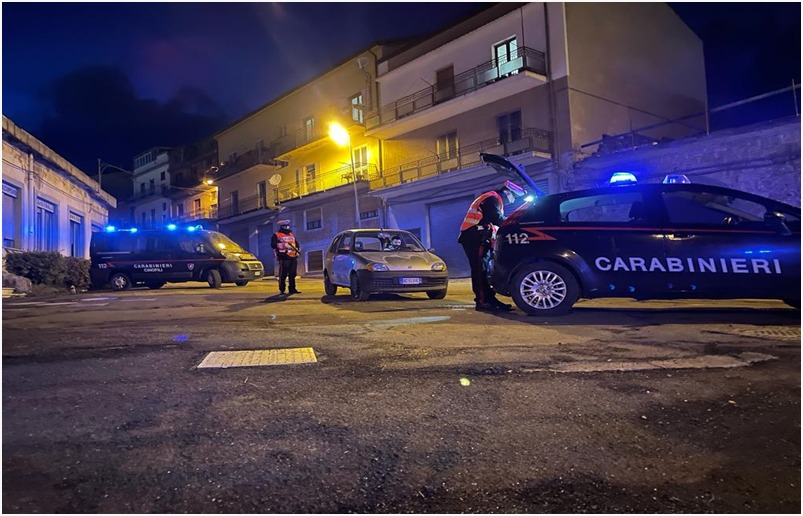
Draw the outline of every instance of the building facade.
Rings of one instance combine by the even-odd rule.
[[[212,178],[219,168],[217,145],[216,141],[211,137],[192,144],[174,148],[169,151],[169,163],[170,187],[167,195],[171,200],[171,206],[169,219],[176,224],[198,223],[208,229],[215,229],[216,225],[218,202],[218,190]]]
[[[169,223],[171,219],[172,200],[169,196],[170,192],[169,147],[155,147],[141,153],[134,158],[133,167],[133,195],[129,201],[131,225],[141,228],[150,228],[163,227]]]
[[[116,200],[101,189],[99,184],[4,116],[3,121],[2,183],[3,189],[3,245],[4,253],[17,250],[32,251],[55,251],[67,256],[88,258],[91,233],[103,230],[107,223],[110,209],[116,208]]]
[[[374,45],[270,102],[215,134],[221,166],[214,176],[218,189],[218,228],[257,256],[269,271],[275,268],[270,242],[278,218],[289,218],[303,248],[298,270],[305,275],[321,274],[323,253],[337,232],[354,227],[391,227],[409,230],[446,260],[452,277],[467,276],[469,267],[457,239],[459,225],[470,202],[482,192],[499,187],[503,178],[480,161],[480,153],[500,154],[521,165],[543,193],[565,191],[578,182],[574,164],[594,153],[608,140],[626,134],[648,141],[665,142],[707,130],[705,73],[702,42],[665,3],[571,3],[535,2],[531,3],[501,3],[423,40]]]

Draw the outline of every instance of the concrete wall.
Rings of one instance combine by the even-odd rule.
[[[669,173],[684,174],[693,182],[724,186],[760,195],[800,207],[801,185],[801,125],[798,117],[713,133],[709,135],[602,156],[590,157],[575,164],[574,170],[568,182],[568,189],[579,189],[598,186],[606,181],[613,171],[633,171],[641,181],[657,182]]]

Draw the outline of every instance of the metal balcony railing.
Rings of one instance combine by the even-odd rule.
[[[276,165],[274,159],[276,155],[271,149],[264,147],[257,149],[253,149],[237,157],[234,161],[230,161],[223,164],[213,176],[216,179],[221,179],[238,173],[258,165]]]
[[[431,86],[386,105],[377,111],[366,113],[365,122],[366,131],[377,127],[420,112],[451,99],[482,88],[511,75],[524,71],[530,71],[546,76],[545,53],[526,47],[519,47],[515,53],[515,57],[507,61],[503,61],[495,59],[483,63],[471,69],[456,75],[449,84]]]
[[[372,190],[394,186],[440,175],[449,172],[475,166],[481,164],[480,153],[488,153],[509,156],[520,154],[526,152],[536,152],[551,153],[551,136],[549,131],[538,129],[528,128],[508,141],[501,141],[497,139],[491,139],[464,146],[448,154],[436,155],[383,170],[379,177],[371,181],[370,186]]]
[[[139,191],[134,193],[128,200],[129,203],[134,202],[140,201],[148,198],[155,197],[167,197],[171,191],[171,187],[168,185],[159,185],[152,188],[147,189],[144,191]]]
[[[177,218],[177,223],[186,223],[198,220],[211,219],[218,219],[218,211],[216,207],[211,207],[209,208],[203,208],[191,211]]]

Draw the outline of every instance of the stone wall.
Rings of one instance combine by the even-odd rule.
[[[565,173],[562,190],[573,190],[600,186],[606,183],[613,171],[631,171],[643,182],[658,182],[667,174],[686,174],[692,182],[724,186],[764,196],[800,207],[801,185],[801,126],[799,116],[791,118],[713,133],[709,135],[691,138],[618,152],[601,156],[591,156],[576,162],[572,170]]]

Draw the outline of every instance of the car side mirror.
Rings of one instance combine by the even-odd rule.
[[[785,218],[783,214],[779,212],[775,211],[767,211],[764,216],[764,221],[773,229],[778,233],[785,236],[792,234],[785,222]]]

